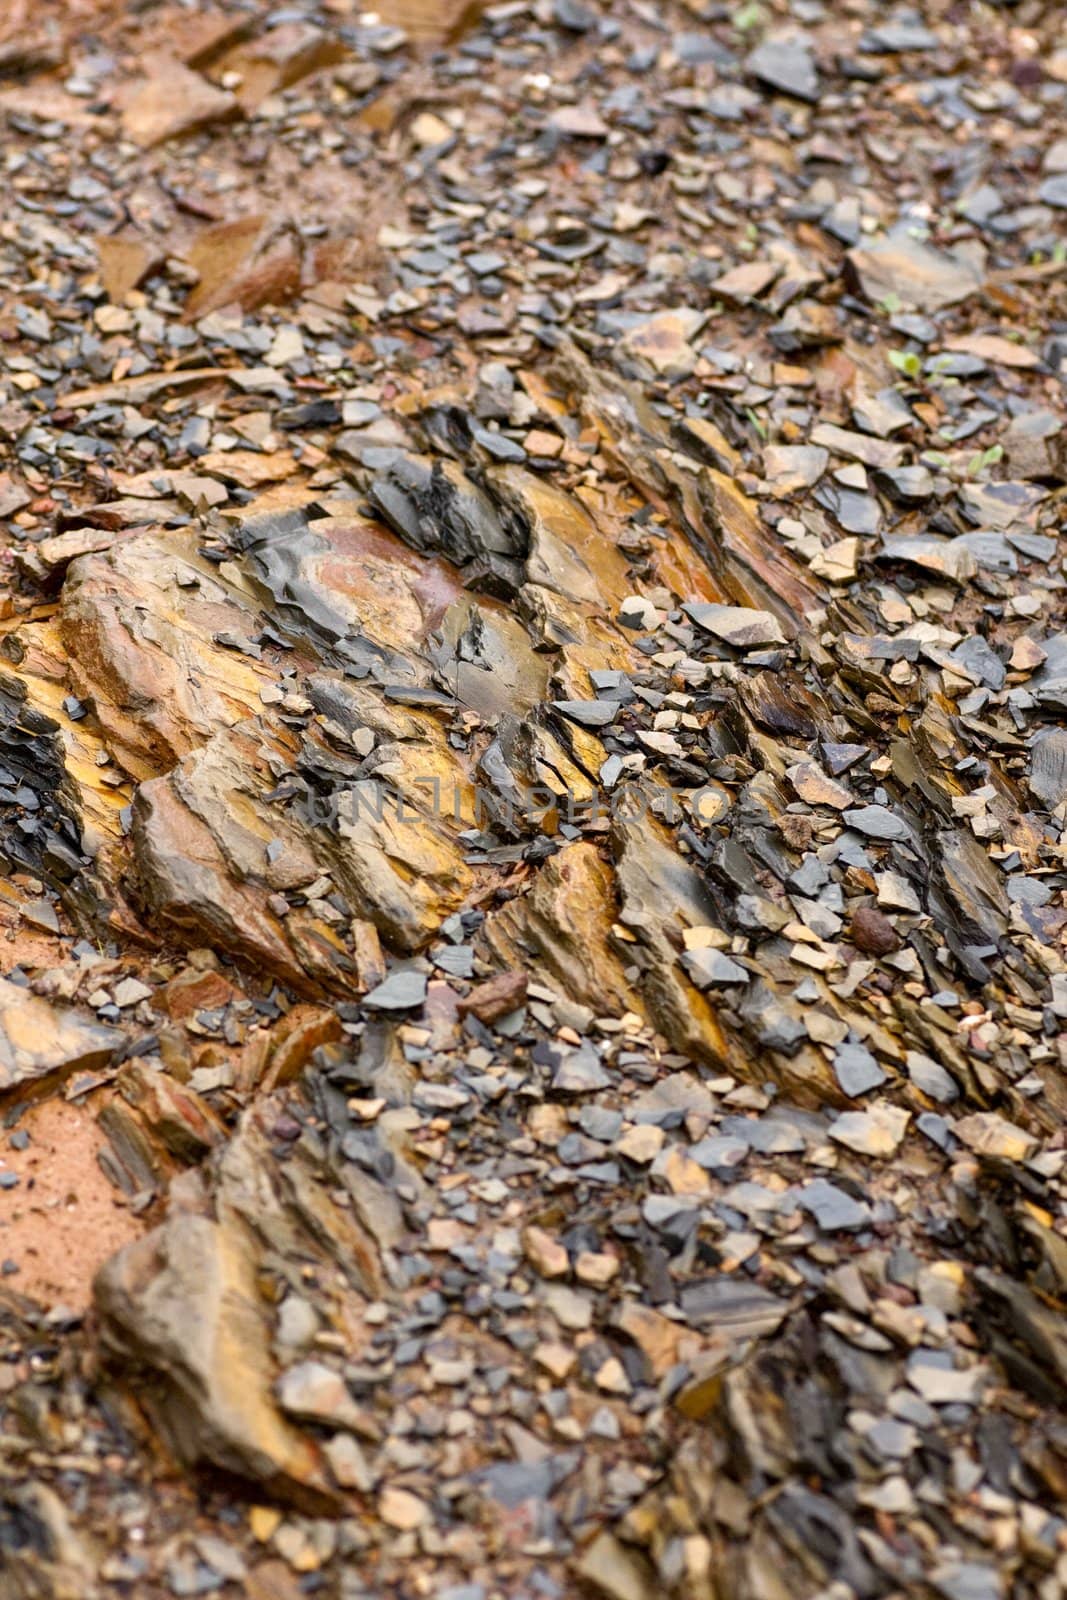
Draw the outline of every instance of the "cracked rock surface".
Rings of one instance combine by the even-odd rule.
[[[1067,1592],[1067,741],[1066,60],[1058,5],[690,0],[387,0],[373,13],[345,0],[13,1],[0,16],[4,189],[0,250],[0,1599],[495,1600],[1057,1600]]]

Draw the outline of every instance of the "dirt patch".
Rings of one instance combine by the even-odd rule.
[[[18,1176],[18,1186],[0,1190],[0,1262],[17,1264],[18,1270],[9,1280],[17,1290],[49,1307],[62,1304],[79,1311],[89,1303],[92,1278],[102,1261],[142,1232],[144,1224],[126,1208],[99,1166],[97,1157],[106,1142],[92,1110],[57,1099],[29,1109],[16,1128],[6,1131],[0,1140],[0,1180],[8,1173]],[[31,1140],[25,1149],[11,1148],[24,1132]]]

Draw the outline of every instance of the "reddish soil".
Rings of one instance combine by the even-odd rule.
[[[125,1206],[96,1159],[106,1142],[91,1109],[59,1099],[35,1105],[0,1140],[0,1173],[13,1172],[21,1179],[16,1189],[0,1190],[0,1263],[15,1262],[20,1270],[9,1279],[12,1287],[50,1307],[62,1304],[80,1312],[89,1304],[93,1274],[105,1259],[141,1233],[144,1224]],[[19,1131],[29,1132],[31,1144],[24,1150],[10,1148],[11,1135]]]

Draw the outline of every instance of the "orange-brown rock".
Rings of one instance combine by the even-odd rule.
[[[164,259],[164,252],[159,242],[131,230],[123,230],[117,233],[101,235],[95,240],[100,263],[101,275],[109,300],[121,306],[128,292],[138,286]]]
[[[229,91],[215,86],[177,60],[165,58],[152,63],[148,76],[126,106],[123,116],[123,129],[127,138],[146,148],[195,132],[213,123],[233,118],[239,111],[237,98]]]
[[[184,251],[184,258],[200,277],[186,304],[186,315],[193,319],[222,306],[236,305],[247,311],[268,302],[281,303],[297,291],[301,280],[301,253],[296,239],[260,213],[215,224],[202,231]]]
[[[158,993],[156,999],[157,1006],[175,1021],[181,1021],[201,1010],[212,1010],[221,1008],[240,996],[240,990],[220,972],[210,968],[203,970],[190,966],[169,981]]]
[[[125,1039],[121,1030],[100,1025],[68,1007],[55,1006],[8,979],[0,978],[0,1092],[50,1082],[77,1069],[89,1069],[107,1064]]]
[[[222,728],[230,726],[260,707],[260,693],[269,671],[250,655],[215,642],[220,636],[245,641],[257,628],[255,608],[196,554],[196,537],[157,530],[73,562],[64,586],[60,619],[61,638],[69,657],[71,685],[78,695],[91,701],[116,758],[137,779],[153,777]]]
[[[325,68],[342,62],[349,52],[341,39],[307,23],[289,21],[282,23],[257,39],[235,45],[215,66],[215,75],[233,73],[240,77],[235,92],[243,111],[250,114],[269,96]]]
[[[315,1512],[330,1509],[337,1502],[315,1444],[285,1421],[273,1398],[274,1367],[269,1354],[270,1331],[257,1285],[257,1253],[249,1230],[235,1219],[222,1224],[197,1215],[178,1214],[157,1230],[123,1249],[101,1267],[93,1291],[105,1360],[121,1361],[125,1377],[138,1388],[144,1407],[179,1459],[190,1465],[202,1463],[254,1480],[265,1491]]]
[[[299,1004],[291,1010],[272,1032],[270,1057],[262,1087],[269,1091],[292,1082],[302,1072],[316,1049],[325,1044],[339,1040],[343,1035],[340,1019],[332,1009]]]

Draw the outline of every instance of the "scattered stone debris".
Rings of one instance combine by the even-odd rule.
[[[1066,1593],[1067,735],[1065,108],[1062,7],[683,0],[436,0],[15,4],[0,19],[6,209],[0,221],[0,921],[9,956],[0,973],[1,1592],[5,1598],[159,1596],[605,1600],[1057,1600]]]

